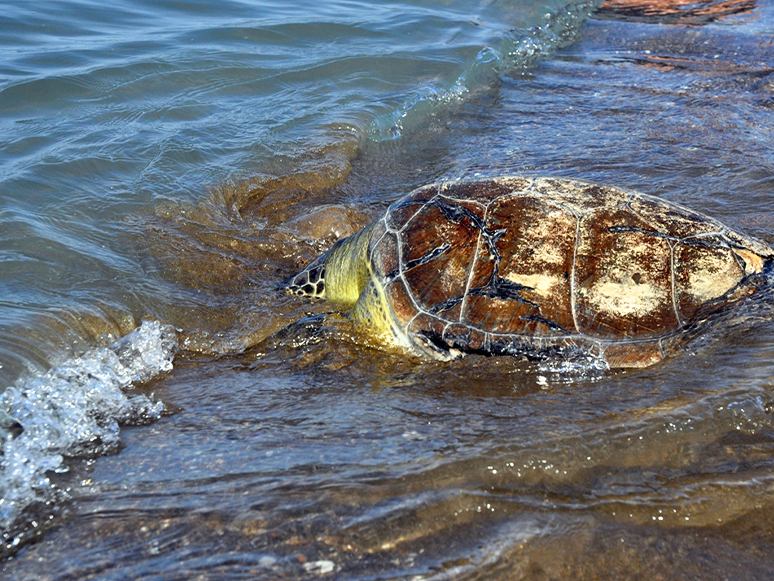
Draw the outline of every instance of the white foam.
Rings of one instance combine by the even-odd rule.
[[[158,420],[163,410],[163,404],[139,393],[133,393],[131,387],[172,369],[172,361],[177,345],[175,330],[156,321],[144,323],[126,336],[105,348],[91,350],[44,374],[22,378],[0,395],[0,435],[2,439],[2,455],[0,459],[0,524],[7,547],[11,548],[28,527],[22,514],[27,508],[36,503],[57,503],[61,498],[46,475],[46,471],[66,471],[64,456],[94,456],[116,449],[119,443],[119,424]]]

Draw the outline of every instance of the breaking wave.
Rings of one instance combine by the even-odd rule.
[[[163,403],[137,391],[135,387],[171,369],[177,341],[174,329],[155,321],[146,322],[124,337],[104,348],[91,350],[46,373],[22,378],[6,389],[0,397],[0,428],[2,435],[2,455],[0,459],[0,520],[5,551],[11,551],[24,540],[39,533],[53,516],[55,506],[66,494],[53,484],[47,473],[67,471],[66,457],[89,457],[118,450],[120,425],[144,423],[158,419],[164,410]],[[35,505],[36,519],[25,519],[25,512]]]

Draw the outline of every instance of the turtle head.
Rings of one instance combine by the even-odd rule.
[[[354,306],[371,277],[371,269],[368,259],[368,249],[372,227],[368,227],[354,235],[337,241],[330,250],[313,261],[302,271],[291,278],[285,289],[290,294],[320,298]]]
[[[311,263],[302,271],[293,277],[287,285],[285,290],[290,294],[319,298],[326,298],[325,287],[325,261],[327,253],[320,256]]]

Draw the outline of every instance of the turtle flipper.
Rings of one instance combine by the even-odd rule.
[[[458,349],[450,346],[439,336],[431,332],[420,332],[413,337],[414,340],[413,345],[415,349],[434,359],[444,361],[451,361],[463,357],[465,353]]]

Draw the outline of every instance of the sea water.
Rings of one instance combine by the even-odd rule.
[[[354,233],[412,188],[434,180],[514,173],[579,177],[645,191],[701,210],[766,241],[774,240],[774,121],[774,13],[769,3],[698,3],[699,8],[662,14],[564,0],[473,2],[95,2],[5,3],[0,18],[0,363],[1,517],[7,578],[429,578],[586,578],[642,575],[756,578],[771,568],[773,416],[770,363],[774,345],[769,306],[762,304],[660,366],[639,372],[594,370],[474,357],[440,365],[386,350],[337,315],[282,294],[281,283],[339,237]]]

